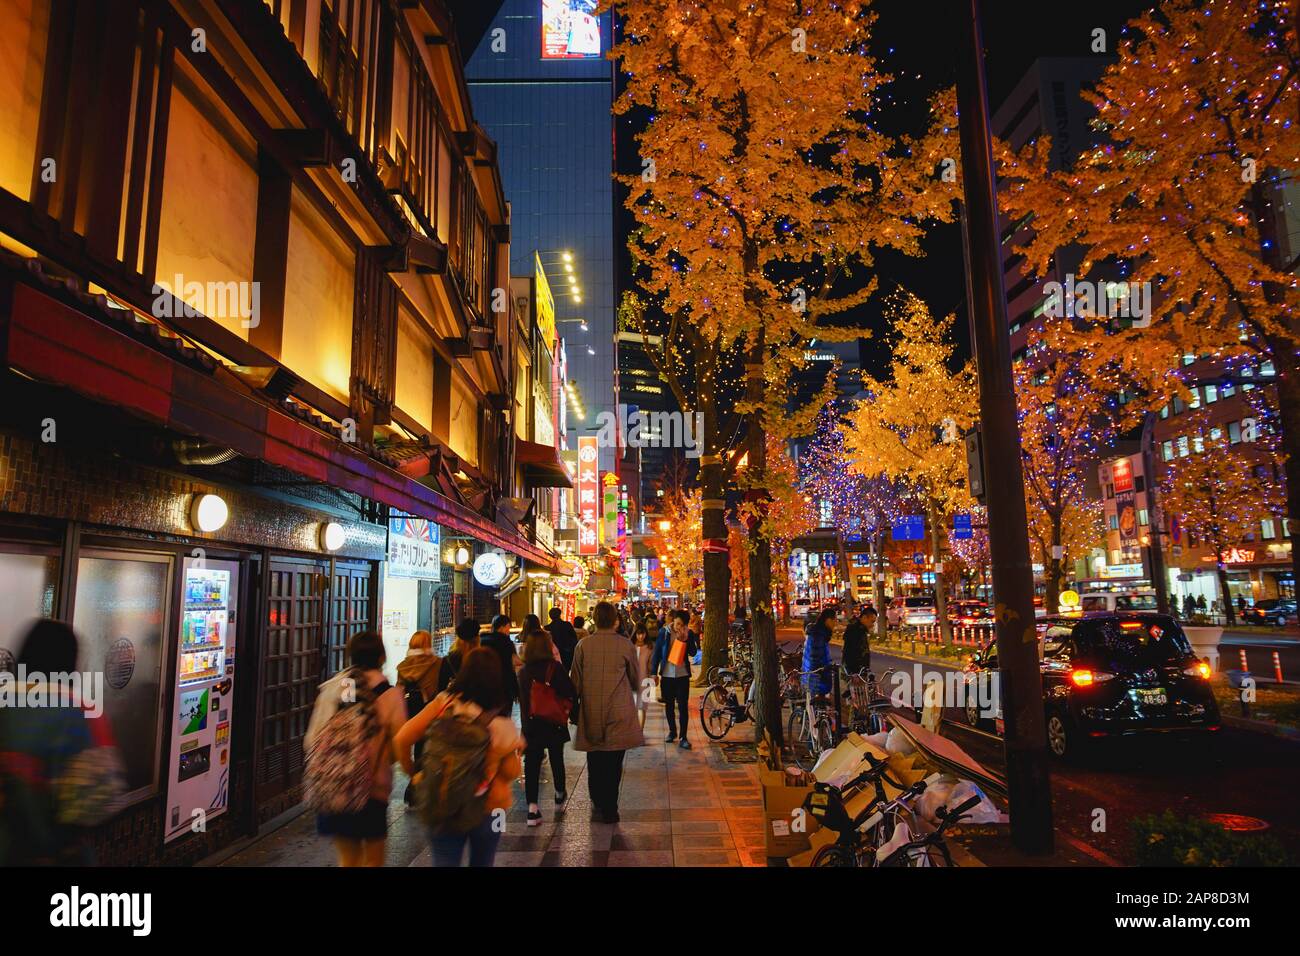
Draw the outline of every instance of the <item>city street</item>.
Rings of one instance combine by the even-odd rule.
[[[1295,810],[1295,796],[1300,790],[1300,740],[1289,740],[1262,733],[1225,727],[1216,733],[1182,741],[1161,735],[1139,740],[1123,740],[1077,762],[1054,761],[1051,767],[1054,823],[1070,844],[1109,865],[1131,863],[1128,826],[1133,818],[1168,808],[1190,815],[1227,813],[1257,818],[1294,850],[1300,850],[1300,817]],[[959,707],[945,709],[943,732],[979,762],[1001,773],[1005,771],[1002,742],[990,729],[971,729]],[[924,672],[957,670],[957,666],[935,659],[919,661],[873,650],[870,665],[880,675],[891,668],[910,673],[918,665]],[[783,647],[788,653],[801,645],[786,632]],[[1105,811],[1105,830],[1093,829],[1098,809]],[[832,644],[832,657],[838,660],[840,648]]]

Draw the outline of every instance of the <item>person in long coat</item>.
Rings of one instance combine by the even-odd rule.
[[[575,749],[588,753],[588,780],[594,822],[619,823],[618,799],[626,750],[645,745],[634,696],[639,693],[639,666],[635,648],[629,640],[615,631],[618,619],[615,607],[607,602],[599,602],[593,612],[597,631],[579,643],[574,653],[571,679],[578,696]]]

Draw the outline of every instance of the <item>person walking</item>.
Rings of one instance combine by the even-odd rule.
[[[428,704],[417,716],[405,722],[392,741],[398,759],[417,784],[428,830],[435,867],[460,867],[468,844],[470,867],[492,867],[506,814],[512,803],[512,784],[522,771],[518,752],[527,745],[506,711],[499,656],[491,648],[479,647],[469,652],[450,687]],[[427,754],[418,769],[412,759],[413,745],[423,739]]]
[[[552,607],[549,612],[549,622],[545,628],[550,634],[553,644],[558,648],[563,666],[567,674],[571,670],[574,652],[578,643],[579,637],[573,625],[563,620],[562,613],[559,607]]]
[[[633,695],[636,691],[639,672],[634,648],[628,640],[614,631],[618,616],[613,605],[603,600],[597,604],[594,613],[596,632],[580,642],[575,652],[571,677],[578,699],[576,749],[588,754],[588,779],[591,798],[593,822],[619,823],[618,800],[625,754],[628,749],[644,745],[644,737],[637,718]]]
[[[420,630],[413,634],[408,645],[407,655],[399,664],[396,671],[399,686],[403,693],[406,718],[412,718],[439,693],[439,679],[443,660],[432,652],[432,636],[428,631]],[[409,810],[414,807],[415,793],[414,785],[408,781],[403,800]],[[422,744],[416,743],[415,761],[418,765],[422,750]]]
[[[519,697],[519,689],[517,671],[522,665],[516,646],[510,635],[511,618],[507,615],[499,614],[492,619],[490,633],[481,639],[481,645],[491,649],[498,655],[501,662],[502,684],[506,699],[505,714],[511,714],[515,703]]]
[[[689,628],[690,612],[679,608],[669,616],[669,627],[662,631],[657,639],[651,661],[651,674],[655,676],[662,690],[662,696],[669,728],[665,743],[678,742],[681,749],[692,749],[688,736],[689,687],[691,675],[691,659],[698,647],[698,639]],[[679,717],[681,725],[680,740],[678,740],[677,721]]]
[[[77,674],[78,640],[71,627],[60,621],[42,619],[33,624],[20,643],[16,662],[27,683],[14,685],[15,694],[41,696],[47,704],[41,707],[0,706],[0,866],[83,866],[95,863],[89,828],[104,822],[123,808],[128,784],[107,715],[94,716],[64,689],[51,682],[53,676]]]
[[[455,628],[456,638],[452,648],[444,659],[440,668],[437,689],[439,693],[447,689],[458,672],[462,663],[472,651],[480,646],[480,636],[481,628],[477,620],[470,618],[463,618]]]
[[[653,685],[651,666],[656,639],[649,630],[647,624],[652,619],[647,617],[646,621],[636,625],[633,635],[633,643],[637,656],[639,678],[637,687],[636,700],[639,722],[643,731],[647,717],[650,689],[646,681]]]
[[[524,665],[519,674],[521,723],[527,744],[524,754],[525,793],[528,804],[527,826],[537,826],[542,820],[539,804],[540,777],[543,760],[549,758],[555,792],[554,802],[558,813],[567,799],[564,745],[571,740],[567,722],[576,704],[576,690],[561,663],[555,660],[552,639],[545,630],[539,629],[528,635],[523,656]]]
[[[339,781],[324,777],[329,758],[350,742],[355,745],[352,760],[365,761],[371,769],[370,797],[360,810],[339,812],[317,812],[317,833],[333,838],[340,867],[383,867],[387,829],[387,809],[393,783],[392,739],[407,720],[402,691],[388,683],[382,672],[385,656],[382,638],[373,630],[353,634],[346,647],[350,666],[320,686],[304,740],[307,757],[308,792],[322,796]],[[365,730],[360,734],[349,732],[354,708],[360,708]],[[312,761],[322,761],[315,769]]]

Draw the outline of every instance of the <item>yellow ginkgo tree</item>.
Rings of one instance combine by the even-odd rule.
[[[813,339],[852,340],[864,335],[844,318],[875,293],[875,253],[883,247],[918,256],[927,222],[954,217],[956,136],[950,101],[936,102],[933,127],[916,139],[886,132],[880,121],[889,77],[868,49],[876,16],[869,0],[806,0],[798,4],[727,0],[631,0],[617,3],[622,35],[611,53],[626,82],[615,112],[642,109],[649,118],[637,139],[641,168],[618,178],[629,188],[627,207],[636,219],[637,282],[646,305],[671,322],[690,324],[696,340],[742,361],[746,396],[734,406],[743,415],[747,458],[742,490],[759,511],[768,506],[768,434],[785,437],[793,426],[788,407],[789,381]],[[756,672],[756,735],[782,736],[771,588],[772,547],[762,520],[750,523],[750,580]],[[696,380],[695,388],[719,387]]]
[[[934,318],[920,297],[901,291],[888,302],[893,332],[897,337],[887,378],[863,377],[867,398],[850,413],[845,429],[845,444],[856,470],[868,478],[882,476],[906,486],[925,513],[929,528],[932,559],[942,561],[941,529],[953,512],[969,510],[972,503],[967,488],[966,458],[961,435],[972,426],[978,415],[978,386],[971,362],[957,364],[951,335],[955,317]],[[935,599],[938,619],[946,641],[952,637],[947,615],[946,571],[936,570]]]

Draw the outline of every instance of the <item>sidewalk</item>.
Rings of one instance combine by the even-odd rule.
[[[690,752],[664,742],[667,729],[663,706],[651,703],[645,729],[647,746],[627,752],[620,802],[620,824],[591,823],[585,755],[566,746],[565,761],[569,798],[562,812],[555,812],[549,764],[543,766],[540,800],[544,823],[529,829],[522,780],[515,784],[515,802],[508,815],[496,860],[496,866],[765,866],[763,811],[750,725],[740,725],[727,740],[713,743],[703,735],[697,711],[702,690],[693,688],[691,701]],[[316,835],[314,814],[304,813],[223,862],[223,866],[336,866],[331,841]],[[399,769],[389,810],[388,866],[430,866],[431,852],[417,814],[407,812],[401,800],[406,782]]]

